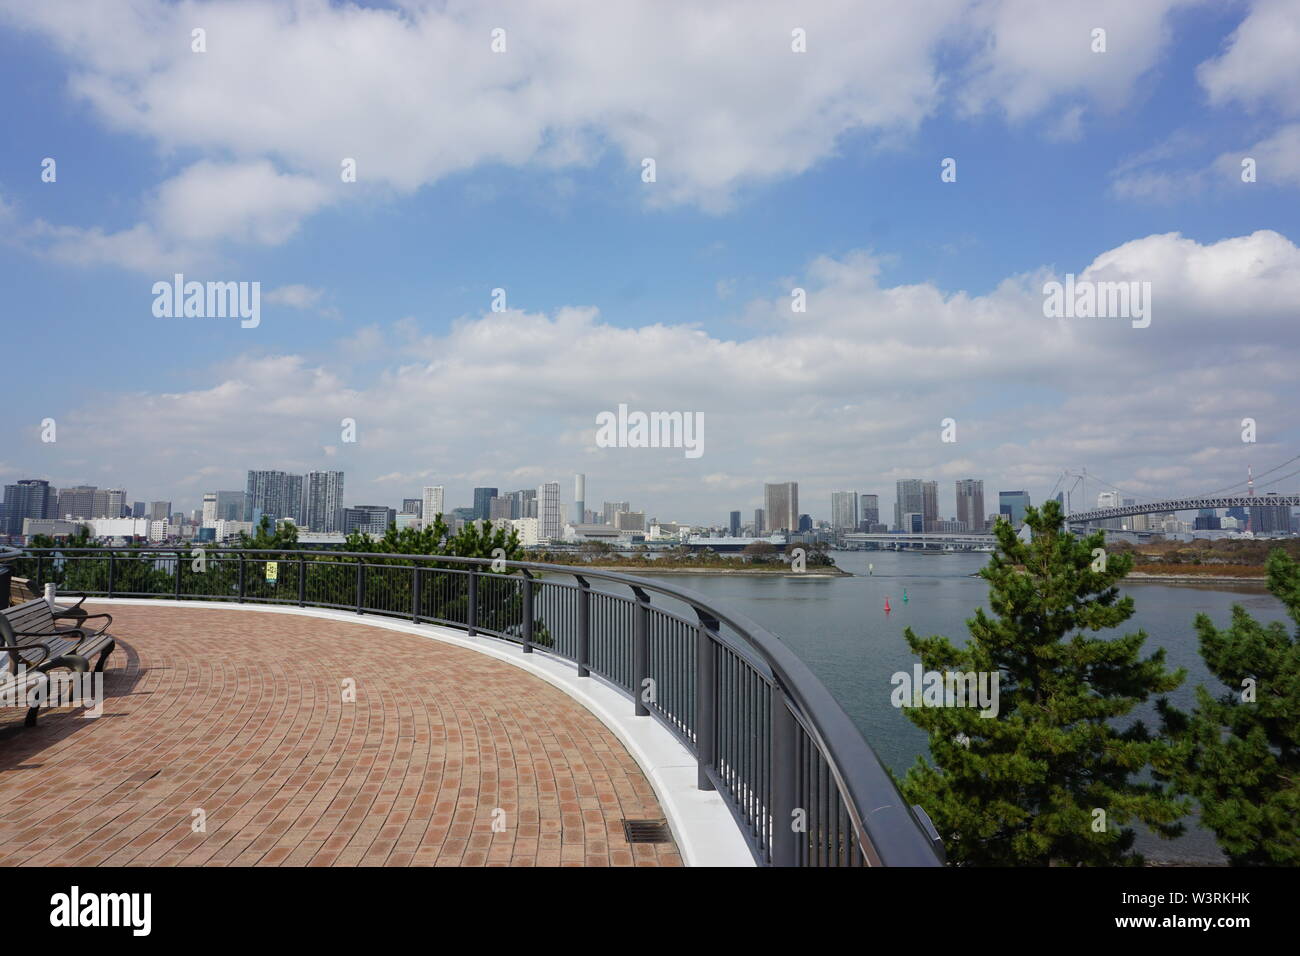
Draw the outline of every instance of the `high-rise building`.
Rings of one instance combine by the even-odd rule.
[[[476,487],[473,491],[473,506],[476,519],[488,519],[490,512],[490,502],[492,498],[498,496],[499,492],[496,487]]]
[[[216,491],[216,519],[232,522],[242,521],[245,510],[246,491]]]
[[[217,519],[217,492],[204,492],[202,502],[202,512],[200,526],[204,528],[215,528],[215,523]]]
[[[811,516],[807,513],[799,515],[798,526],[798,532],[810,532],[813,528],[813,521]]]
[[[489,500],[489,511],[488,518],[495,522],[511,519],[512,503],[512,497],[508,496],[495,496]]]
[[[1020,528],[1023,524],[1026,511],[1031,504],[1030,497],[1026,491],[1019,490],[1015,491],[999,491],[999,515],[1007,518],[1016,529]]]
[[[247,474],[244,521],[253,521],[255,512],[276,520],[288,518],[300,525],[307,524],[303,511],[305,498],[304,479],[302,475],[293,475],[274,470],[249,470]]]
[[[920,479],[904,479],[896,482],[895,526],[902,530],[910,532],[914,522],[905,515],[920,513],[925,532],[935,531],[939,518],[938,503],[938,481],[927,481]]]
[[[798,527],[798,483],[792,482],[768,483],[764,484],[765,502],[764,508],[766,525],[771,531],[795,531]]]
[[[358,505],[342,509],[342,533],[347,534],[358,532],[378,536],[384,535],[389,527],[396,522],[396,511],[385,506],[371,505]]]
[[[741,525],[741,511],[731,511],[729,518],[729,534],[734,537],[740,535]]]
[[[422,516],[422,499],[418,498],[404,498],[402,504],[401,513],[406,514],[413,515],[418,518]]]
[[[96,518],[119,518],[124,515],[126,508],[125,491],[121,489],[100,489],[95,491],[92,504],[92,513],[87,517]]]
[[[631,511],[629,501],[613,502],[603,502],[603,523],[613,526],[614,522],[613,515],[619,511]]]
[[[1291,507],[1269,502],[1269,498],[1274,500],[1278,497],[1276,492],[1269,492],[1259,497],[1260,504],[1252,504],[1250,508],[1250,529],[1256,534],[1289,534],[1291,530]]]
[[[551,539],[560,537],[562,530],[562,524],[560,500],[560,487],[558,482],[546,482],[537,488],[537,517],[539,521],[539,538],[548,543]]]
[[[421,509],[420,513],[425,527],[431,527],[439,515],[445,514],[444,499],[445,490],[443,486],[425,486],[422,492]]]
[[[753,531],[755,536],[761,536],[765,534],[768,529],[765,509],[759,508],[754,510]]]
[[[932,532],[937,531],[939,518],[938,499],[938,481],[927,481],[923,483],[922,496],[922,509],[925,532]]]
[[[973,532],[983,532],[985,517],[983,480],[969,479],[956,480],[956,520],[965,524],[966,530]]]
[[[155,501],[150,503],[149,508],[149,516],[152,521],[172,522],[172,501]]]
[[[575,524],[580,524],[584,522],[585,516],[585,474],[579,473],[575,475],[575,498],[573,506],[573,520]]]
[[[444,501],[445,486],[424,486],[422,494],[421,509],[420,513],[426,527],[431,527],[439,515],[445,514]]]
[[[525,489],[506,493],[511,501],[511,520],[520,520],[531,517],[537,517],[535,505],[537,494],[536,489]]]
[[[148,510],[145,502],[141,501],[137,501],[132,503],[131,516],[135,518],[144,518],[148,517]]]
[[[646,531],[645,512],[633,512],[619,511],[614,516],[614,529],[622,531]]]
[[[1218,516],[1216,509],[1200,509],[1194,520],[1194,530],[1221,530],[1221,520]]]
[[[343,471],[311,471],[303,479],[302,523],[312,532],[339,533],[343,530],[344,475]]]
[[[859,511],[859,526],[861,530],[869,532],[873,526],[879,524],[879,499],[877,494],[864,494],[860,496]]]
[[[1113,491],[1104,491],[1098,494],[1097,503],[1097,509],[1107,509],[1120,507],[1120,495]],[[1111,530],[1121,530],[1124,523],[1121,518],[1107,518],[1095,523],[1098,527]]]
[[[0,530],[9,535],[22,535],[24,519],[48,519],[57,517],[55,511],[56,505],[55,490],[50,487],[48,481],[36,479],[26,479],[5,486],[4,493],[3,520],[0,524]]]
[[[856,492],[850,491],[831,492],[831,519],[832,529],[837,532],[847,532],[856,531],[859,523],[858,502],[858,496]]]
[[[56,518],[92,518],[94,509],[96,486],[74,486],[62,489],[58,493],[57,509]]]

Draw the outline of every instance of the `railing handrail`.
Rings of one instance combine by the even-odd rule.
[[[826,687],[783,641],[744,614],[715,608],[692,590],[598,567],[440,555],[423,555],[380,552],[351,552],[321,549],[255,549],[216,546],[208,550],[219,554],[361,559],[394,560],[434,564],[439,563],[565,574],[586,579],[596,579],[653,592],[680,601],[731,629],[765,663],[780,691],[794,703],[803,726],[821,752],[842,793],[853,824],[871,846],[862,848],[871,860],[886,865],[922,866],[940,864],[935,848],[899,792],[880,759]],[[18,553],[71,555],[81,553],[90,555],[172,553],[188,557],[202,542],[179,546],[114,546],[98,548],[24,548]],[[735,649],[735,641],[719,627],[713,635]]]

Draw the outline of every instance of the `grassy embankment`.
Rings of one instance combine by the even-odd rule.
[[[1269,551],[1282,547],[1291,557],[1300,558],[1300,541],[1292,540],[1279,541],[1228,539],[1213,540],[1197,539],[1191,542],[1171,541],[1157,541],[1134,546],[1125,542],[1117,542],[1109,547],[1113,553],[1132,553],[1135,559],[1132,578],[1147,577],[1205,579],[1221,578],[1247,581],[1266,579],[1265,562]]]

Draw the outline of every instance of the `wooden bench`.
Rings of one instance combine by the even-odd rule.
[[[94,672],[103,672],[108,657],[115,648],[115,638],[106,632],[113,619],[109,614],[88,615],[81,607],[85,600],[85,596],[72,607],[51,606],[41,597],[9,608],[0,613],[0,633],[4,646],[33,647],[31,655],[9,652],[11,673],[16,670],[21,662],[29,668],[38,666],[37,656],[44,647],[46,655],[38,660],[53,660],[70,655],[89,661],[93,655],[98,654]],[[84,626],[86,621],[100,618],[106,619],[102,627],[95,632]]]
[[[77,673],[86,673],[90,666],[86,658],[74,653],[54,654],[51,644],[20,635],[11,624],[7,612],[0,613],[0,652],[5,652],[8,662],[0,673],[0,697],[17,702],[20,707],[25,702],[30,703],[24,723],[28,728],[35,725],[41,701],[50,698],[51,679],[49,672],[58,668],[65,668]],[[28,696],[32,690],[43,684],[41,693],[33,698]],[[69,640],[69,636],[59,636],[59,643]]]
[[[31,588],[29,579],[24,578],[12,577],[10,580],[10,591],[9,604],[16,605],[39,597]]]

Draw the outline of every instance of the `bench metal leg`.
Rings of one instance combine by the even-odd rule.
[[[107,659],[115,648],[116,644],[115,640],[108,643],[99,655],[96,664],[93,672],[100,673],[104,671]]]
[[[49,671],[59,667],[65,667],[77,674],[89,671],[89,662],[84,658],[75,654],[67,654],[45,663],[38,668],[45,678],[47,696],[49,692],[50,683],[48,675]],[[24,724],[27,728],[36,726],[40,703],[28,709]]]

